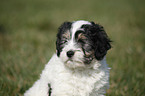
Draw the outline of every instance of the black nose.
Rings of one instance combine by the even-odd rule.
[[[67,56],[70,58],[74,55],[74,51],[71,50],[67,52]]]

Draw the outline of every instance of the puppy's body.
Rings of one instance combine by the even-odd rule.
[[[98,38],[101,38],[99,37],[94,38],[93,36],[91,37],[92,34],[94,35],[95,33],[87,33],[86,31],[90,32],[96,29],[92,29],[91,25],[93,24],[87,21],[75,21],[77,22],[69,23],[65,23],[60,27],[59,32],[57,36],[57,44],[56,42],[57,48],[57,54],[54,54],[48,63],[43,71],[39,80],[35,82],[35,84],[23,95],[28,96],[101,96],[105,94],[106,90],[109,86],[109,71],[108,67],[106,63],[105,56],[106,52],[111,47],[108,39],[106,34],[100,39],[104,39],[104,41],[102,41]],[[102,44],[97,43],[97,46],[100,46],[104,49],[94,49],[97,48],[93,46],[99,41],[100,41],[100,43],[106,42]],[[106,51],[105,53],[101,53],[102,51],[100,50],[102,50]],[[83,39],[83,41],[79,42],[80,39]],[[88,31],[88,26],[91,27]],[[95,39],[97,38],[98,41],[94,41],[92,40],[97,40]],[[82,25],[86,25],[83,28]],[[97,50],[98,54],[94,52],[96,52]],[[102,31],[101,28],[100,31]]]
[[[64,65],[58,57],[57,57],[55,53],[53,56],[46,66],[41,75],[40,80],[39,80],[34,84],[32,88],[28,90],[25,94],[25,96],[48,96],[48,89],[49,91],[48,83],[52,84],[51,85],[52,91],[52,96],[99,96],[105,93],[106,87],[107,89],[109,85],[108,83],[109,75],[109,71],[106,63],[105,60],[104,60],[100,62],[96,62],[92,68],[91,69],[77,70],[78,69],[71,70],[65,67]]]

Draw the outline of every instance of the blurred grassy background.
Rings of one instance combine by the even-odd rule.
[[[52,55],[55,51],[55,44],[57,29],[63,21],[72,21],[82,19],[90,21],[94,21],[104,26],[109,36],[114,42],[112,43],[113,47],[108,53],[107,58],[108,63],[111,68],[110,79],[110,88],[107,92],[107,96],[145,96],[145,46],[145,10],[145,2],[142,0],[1,0],[0,3],[0,96],[21,96],[39,77],[39,75],[44,67],[44,66],[49,60]]]

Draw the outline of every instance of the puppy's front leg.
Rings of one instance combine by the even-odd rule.
[[[27,91],[25,92],[24,96],[50,96],[49,93],[49,89],[48,82],[45,81],[41,79],[39,79],[39,80],[35,82],[33,86]]]

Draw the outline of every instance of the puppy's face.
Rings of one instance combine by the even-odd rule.
[[[57,36],[56,46],[57,52],[57,56],[60,57],[60,58],[64,64],[70,68],[83,68],[90,67],[92,66],[94,61],[98,60],[102,60],[105,55],[106,55],[108,49],[109,50],[111,48],[110,41],[107,36],[107,35],[104,30],[102,26],[99,25],[92,22],[84,21],[77,21],[73,22],[64,22],[60,27]]]

